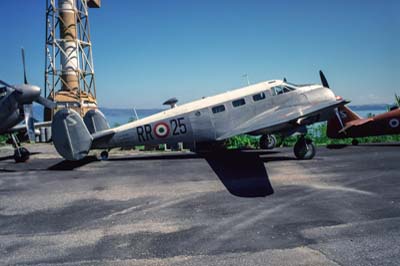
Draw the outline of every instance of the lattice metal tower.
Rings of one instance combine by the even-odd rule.
[[[45,121],[51,120],[55,112],[59,109],[67,107],[76,110],[83,116],[88,110],[97,108],[95,78],[93,62],[88,13],[88,9],[92,7],[100,8],[100,0],[46,0],[46,40],[45,49],[46,53],[45,66],[45,94],[48,98],[57,102],[57,107],[55,110],[45,109],[44,117]]]

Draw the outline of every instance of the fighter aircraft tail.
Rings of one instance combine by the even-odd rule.
[[[105,117],[102,112],[97,109],[92,109],[87,112],[84,117],[83,120],[87,128],[90,133],[91,134],[105,130],[109,129],[110,128],[108,123]]]
[[[79,160],[84,158],[88,154],[92,144],[93,138],[80,115],[76,111],[69,109],[62,109],[55,114],[53,118],[52,127],[53,136],[52,136],[54,145],[58,153],[63,157],[68,160]]]
[[[328,121],[327,128],[327,136],[330,138],[339,138],[345,134],[340,131],[344,129],[347,123],[354,120],[362,119],[362,117],[361,117],[355,113],[349,108],[346,106],[340,106],[337,111],[335,116]]]

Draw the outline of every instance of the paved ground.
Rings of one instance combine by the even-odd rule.
[[[27,164],[15,164],[3,150],[0,154],[0,265],[30,264],[53,265],[364,265],[400,265],[400,145],[319,148],[317,157],[310,161],[293,160],[292,150],[279,148],[274,152],[233,152],[199,156],[189,153],[169,154],[135,154],[115,155],[107,162],[98,161],[93,157],[77,164],[63,162],[49,145],[33,145],[29,150],[37,152]]]

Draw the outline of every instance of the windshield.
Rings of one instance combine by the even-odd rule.
[[[286,82],[284,83],[290,86],[299,87],[311,86],[310,85],[312,84],[296,84],[288,82]]]

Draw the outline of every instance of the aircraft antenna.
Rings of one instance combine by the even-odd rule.
[[[250,80],[249,82],[248,74],[246,73],[241,76],[244,78],[246,78],[247,84],[248,85],[250,85]]]
[[[136,120],[139,120],[139,116],[138,115],[135,107],[133,107],[134,114],[136,118]]]

